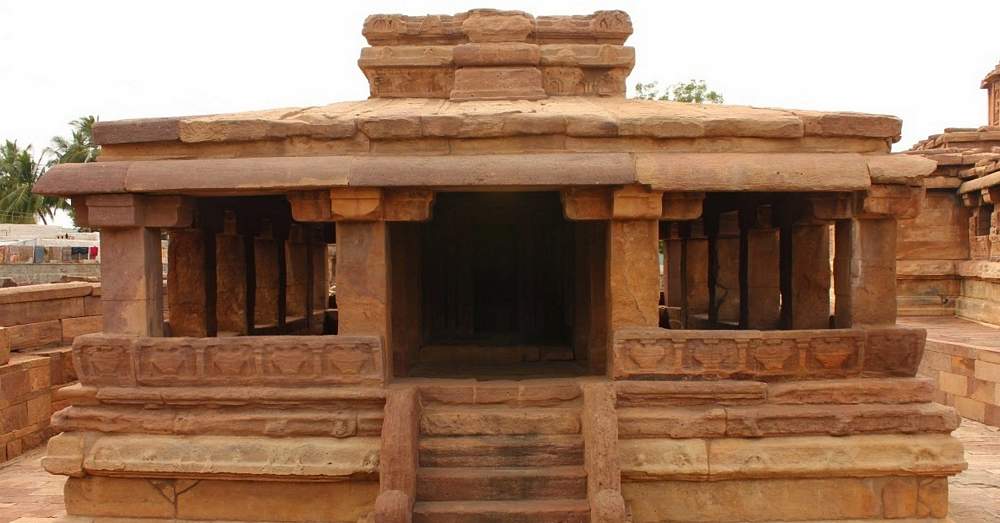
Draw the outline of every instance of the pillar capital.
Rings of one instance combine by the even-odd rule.
[[[692,220],[701,217],[703,210],[703,204],[705,196],[705,192],[664,192],[662,196],[662,208],[661,219],[666,220],[679,221]]]
[[[386,189],[370,187],[345,187],[314,191],[294,191],[287,194],[294,220],[301,222],[374,221],[426,221],[430,219],[435,195],[434,191],[417,189]]]
[[[663,192],[652,190],[646,186],[636,185],[627,185],[614,190],[612,198],[612,219],[629,220],[644,219],[659,220],[663,214]]]
[[[913,218],[920,212],[926,189],[922,186],[915,186],[891,184],[873,184],[866,193],[859,194],[854,206],[854,215],[861,219],[873,219],[893,217],[898,218]]]
[[[110,227],[155,227],[174,228],[191,226],[194,214],[194,203],[191,198],[179,196],[158,196],[135,194],[98,194],[74,199],[74,206],[78,213],[78,223],[85,226],[101,228]]]

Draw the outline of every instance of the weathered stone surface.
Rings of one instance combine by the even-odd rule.
[[[636,159],[637,180],[656,189],[672,191],[724,191],[737,186],[746,191],[850,191],[867,189],[870,184],[868,169],[863,156],[850,154],[785,154],[780,156],[768,154],[665,154],[637,154]]]
[[[769,384],[766,393],[768,403],[787,404],[853,404],[876,403],[896,404],[909,403],[928,403],[933,401],[934,382],[925,378],[886,378],[882,379],[858,379],[807,381]]]
[[[762,403],[770,394],[770,387],[763,382],[747,381],[707,381],[703,382],[685,381],[641,381],[625,380],[614,383],[617,394],[617,406],[622,407],[637,407],[680,406],[714,404],[725,405]]]
[[[773,479],[769,480],[739,480],[708,482],[684,481],[650,481],[628,482],[623,485],[623,492],[635,522],[679,521],[700,522],[830,521],[848,520],[881,521],[887,516],[915,518],[916,509],[905,516],[901,516],[885,505],[895,505],[894,496],[918,496],[918,479],[913,477],[883,477],[877,478]],[[925,502],[936,503],[929,495]],[[916,518],[902,521],[921,521]]]
[[[654,438],[621,440],[618,446],[623,478],[626,482],[657,479],[710,480],[782,478],[879,477],[906,470],[908,475],[938,476],[955,474],[965,468],[961,442],[947,435],[856,435],[839,438],[807,436],[801,437],[772,437],[756,439],[726,438],[710,440],[696,439],[668,439]]]
[[[626,328],[615,330],[612,346],[613,377],[620,379],[629,377],[660,378],[714,379],[719,377],[740,379],[783,380],[870,376],[914,376],[922,354],[925,332],[920,329],[889,328],[883,329],[832,329],[789,331],[711,331]]]
[[[384,381],[382,345],[378,338],[361,336],[325,336],[303,337],[263,336],[251,338],[168,338],[94,335],[79,336],[74,344],[74,360],[82,383],[86,385],[107,386],[162,386],[179,387],[195,385],[259,385],[379,384]]]
[[[609,226],[608,249],[608,263],[609,277],[607,294],[611,328],[615,329],[624,327],[655,326],[659,323],[658,305],[658,225],[656,220],[646,219],[644,220],[613,220]],[[655,201],[658,206],[660,202],[658,195]]]
[[[298,477],[302,478],[369,477],[377,474],[378,459],[378,438],[297,438],[294,445],[288,445],[280,439],[270,438],[199,436],[183,437],[148,435],[102,435],[89,445],[83,458],[83,468],[89,475],[102,475],[144,477],[170,475],[189,477]]]

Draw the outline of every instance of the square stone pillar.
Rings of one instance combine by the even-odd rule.
[[[871,325],[893,325],[896,320],[896,217],[838,220],[836,224],[835,249],[835,287],[836,327],[843,328]]]
[[[279,323],[279,301],[283,285],[280,264],[284,254],[284,248],[281,241],[275,238],[271,229],[265,226],[264,230],[254,239],[254,267],[256,278],[254,304],[254,326],[272,326],[277,327]]]
[[[755,210],[752,223],[743,223],[741,213],[741,272],[745,272],[741,284],[741,327],[748,329],[775,329],[779,327],[781,318],[780,303],[780,251],[779,230],[771,225],[769,216],[761,216],[762,213]]]
[[[657,327],[659,323],[659,220],[662,214],[662,193],[649,191],[637,186],[628,186],[615,192],[613,202],[613,218],[609,225],[607,242],[608,250],[608,302],[611,333],[621,327]]]
[[[310,332],[314,334],[322,334],[324,330],[324,323],[329,300],[329,260],[327,244],[320,226],[314,226],[310,231],[308,243],[309,248],[310,270],[312,274],[310,281],[311,289],[309,295],[311,302],[310,309],[312,313],[310,321]]]
[[[216,267],[217,289],[216,312],[218,332],[228,334],[247,335],[246,313],[247,303],[247,262],[245,252],[244,238],[238,234],[234,216],[230,215],[225,219],[222,232],[216,235]]]
[[[216,248],[214,232],[195,228],[184,228],[169,231],[168,252],[167,296],[170,314],[170,332],[172,336],[207,337],[215,336],[217,332],[216,301]]]
[[[160,234],[160,228],[140,227],[102,228],[100,236],[103,326],[103,332],[109,334],[127,334],[143,336],[163,336],[163,305],[162,288],[163,282]]]
[[[102,261],[101,267],[102,287],[103,331],[110,334],[128,334],[146,336],[163,336],[163,281],[160,234],[160,228],[189,227],[193,219],[193,205],[189,199],[173,196],[148,196],[129,194],[103,194],[74,199],[74,203],[86,218],[87,225],[100,229]]]
[[[692,318],[697,315],[707,315],[709,310],[709,295],[708,276],[709,272],[708,257],[708,240],[704,235],[703,221],[694,221],[681,229],[681,233],[684,238],[683,251],[683,268],[686,293],[685,298],[684,325],[688,328],[693,328]]]
[[[386,347],[393,347],[389,342],[391,336],[390,317],[390,270],[388,237],[386,221],[337,221],[336,226],[337,249],[336,268],[337,298],[339,327],[338,334],[347,335],[370,335],[384,337]],[[386,369],[392,369],[391,362],[387,362]]]
[[[831,278],[829,225],[822,223],[797,223],[782,227],[782,266],[781,270],[784,275],[782,298],[782,317],[788,329],[824,329],[830,327],[830,284]]]
[[[718,232],[715,241],[715,265],[716,273],[714,281],[714,306],[716,310],[716,316],[714,321],[730,324],[737,324],[740,317],[740,237],[737,212],[728,212],[719,215]]]
[[[305,318],[308,305],[309,280],[311,276],[309,272],[308,247],[306,241],[306,232],[303,225],[293,224],[290,229],[288,240],[285,244],[286,270],[286,303],[288,316],[295,318]]]

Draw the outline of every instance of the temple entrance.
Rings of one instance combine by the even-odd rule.
[[[420,233],[420,343],[411,357],[410,375],[479,375],[538,373],[574,374],[580,371],[572,341],[574,313],[574,224],[564,219],[558,193],[550,192],[440,193],[435,200],[433,218],[410,231]]]

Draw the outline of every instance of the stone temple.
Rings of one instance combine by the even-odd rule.
[[[366,101],[248,113],[106,122],[94,128],[101,162],[53,167],[35,186],[38,193],[70,197],[82,222],[101,231],[103,333],[78,337],[72,352],[82,386],[76,404],[58,413],[44,466],[66,476],[66,512],[98,521],[149,519],[306,522],[529,522],[946,521],[949,477],[966,467],[961,446],[950,434],[960,421],[953,408],[932,403],[933,382],[916,376],[926,331],[896,325],[896,221],[917,215],[935,162],[917,155],[889,155],[902,123],[892,116],[626,100],[625,80],[634,63],[629,15],[615,10],[583,16],[537,16],[511,11],[476,10],[451,16],[374,15],[366,19],[360,64],[372,92]],[[165,294],[160,236],[170,238]],[[335,249],[335,282],[328,281],[327,253]]]

